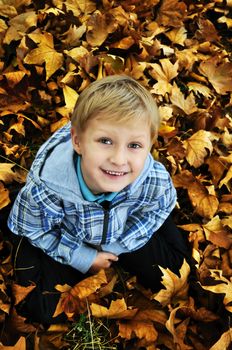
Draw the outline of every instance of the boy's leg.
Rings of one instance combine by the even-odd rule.
[[[23,286],[29,286],[33,281],[36,285],[36,288],[27,296],[25,300],[20,303],[17,309],[22,316],[26,317],[29,322],[36,322],[45,324],[60,323],[65,321],[66,317],[64,313],[54,318],[52,317],[59,299],[60,293],[54,289],[56,284],[66,284],[73,286],[85,277],[84,275],[71,267],[60,263],[56,261],[44,253],[42,250],[31,245],[26,238],[16,236],[12,234],[11,241],[13,244],[13,257],[15,265],[15,277],[17,283]]]
[[[121,254],[119,258],[119,263],[124,269],[132,274],[137,276],[138,282],[147,288],[151,288],[154,293],[160,290],[162,286],[161,281],[162,273],[158,266],[159,265],[165,268],[168,268],[177,274],[185,257],[188,261],[190,258],[190,254],[181,234],[172,220],[170,216],[168,218],[160,228],[144,246],[136,251],[129,253]]]

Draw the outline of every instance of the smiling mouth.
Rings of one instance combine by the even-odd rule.
[[[127,172],[119,172],[115,171],[103,170],[103,172],[109,175],[116,176],[123,176],[127,174]]]

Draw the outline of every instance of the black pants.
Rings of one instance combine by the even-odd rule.
[[[64,322],[66,319],[66,315],[62,314],[55,318],[52,317],[56,307],[60,294],[53,288],[57,284],[66,284],[73,286],[87,276],[69,266],[61,264],[48,256],[39,249],[32,246],[26,238],[22,238],[12,234],[11,239],[14,247],[15,265],[15,277],[18,284],[27,286],[34,282],[36,287],[19,306],[18,311],[31,322],[39,322],[45,324]],[[189,255],[187,247],[180,233],[170,217],[169,217],[162,226],[144,246],[136,251],[120,255],[118,263],[122,266],[125,271],[137,276],[139,282],[147,288],[151,288],[155,292],[161,288],[161,272],[157,265],[170,268],[173,272],[177,273],[183,262],[183,257],[188,259]]]

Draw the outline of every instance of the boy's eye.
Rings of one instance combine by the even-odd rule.
[[[112,144],[112,141],[110,139],[106,138],[100,138],[99,141],[100,143],[110,145]]]
[[[141,148],[141,145],[137,143],[130,143],[129,145],[129,149],[130,148],[136,149]]]

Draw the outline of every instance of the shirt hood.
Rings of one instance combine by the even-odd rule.
[[[63,199],[74,202],[78,199],[85,202],[81,192],[77,176],[75,159],[76,155],[72,145],[71,134],[71,124],[70,122],[53,134],[40,148],[32,165],[29,175],[38,184],[42,182]],[[154,161],[150,153],[145,162],[144,168],[141,173],[133,183],[128,186],[125,190],[128,195],[132,195],[145,180],[153,167]]]

